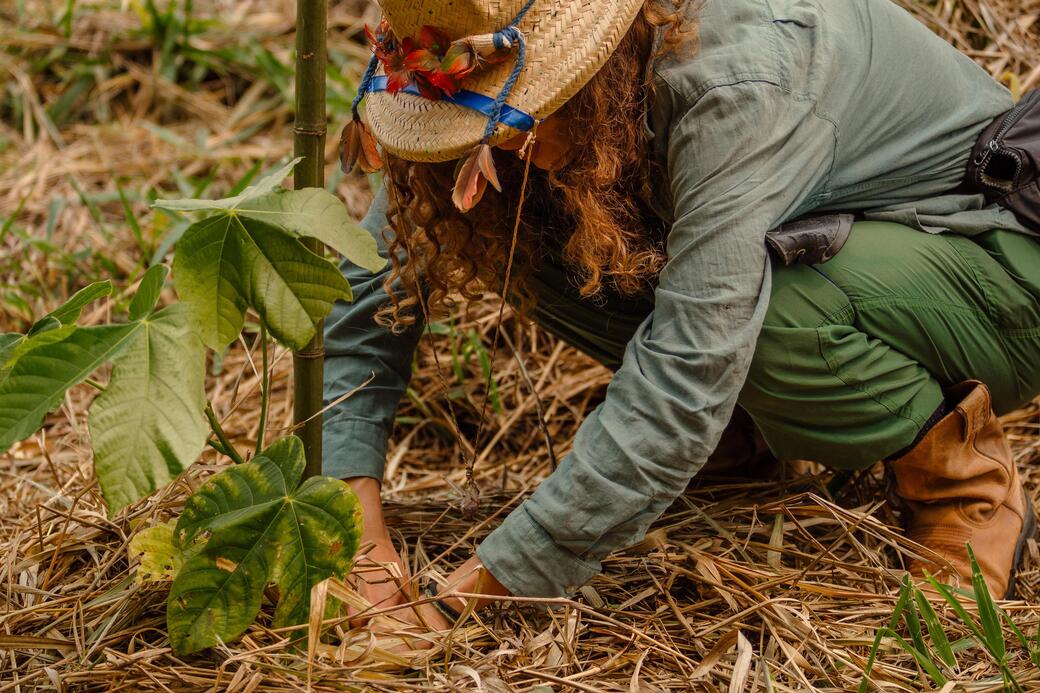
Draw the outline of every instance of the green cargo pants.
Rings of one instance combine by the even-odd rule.
[[[864,222],[856,224],[846,245],[834,259],[822,265],[781,267],[775,271],[770,307],[740,404],[751,414],[774,453],[781,459],[809,459],[842,469],[865,468],[910,446],[943,401],[943,388],[971,378],[989,385],[997,413],[1006,413],[1040,394],[1040,240],[1007,231],[990,232],[971,238],[949,234],[933,235],[892,223]]]

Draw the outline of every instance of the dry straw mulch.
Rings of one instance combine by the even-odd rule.
[[[479,615],[417,656],[390,652],[391,642],[337,620],[324,623],[324,639],[309,655],[263,619],[239,641],[184,661],[171,654],[165,634],[163,585],[137,585],[127,544],[136,531],[175,516],[188,493],[224,463],[209,453],[176,484],[110,519],[93,483],[85,413],[93,391],[77,387],[40,433],[0,459],[0,691],[215,690],[571,690],[582,691],[849,690],[858,686],[873,633],[889,619],[906,557],[928,551],[903,539],[883,476],[875,470],[837,486],[826,472],[803,468],[698,480],[655,526],[644,542],[606,560],[603,574],[549,613],[539,603],[511,605]],[[0,67],[9,75],[8,92],[25,103],[19,122],[0,122],[0,216],[64,252],[59,253],[14,232],[0,233],[0,288],[21,290],[27,303],[0,303],[0,330],[23,328],[30,314],[52,306],[95,272],[132,276],[142,258],[114,189],[174,191],[177,173],[184,180],[214,172],[224,190],[257,160],[273,161],[288,151],[289,110],[271,85],[230,76],[189,92],[157,73],[149,44],[131,30],[139,21],[113,1],[83,2],[70,39],[56,35],[49,20],[20,27],[0,8]],[[552,454],[562,458],[582,416],[603,397],[608,371],[508,313],[493,373],[502,408],[494,410],[477,454],[482,503],[475,520],[460,512],[461,457],[450,433],[448,401],[472,435],[483,396],[481,354],[469,345],[490,344],[497,312],[493,301],[461,311],[447,332],[422,345],[412,392],[404,405],[388,464],[387,515],[414,568],[447,571],[550,469]],[[1040,85],[1040,2],[947,2],[911,6],[924,20],[1017,91]],[[284,64],[289,62],[291,3],[196,1],[196,9],[225,22],[202,38],[198,48],[215,49],[247,32]],[[46,107],[60,97],[51,75],[37,75],[22,55],[41,55],[61,44],[83,57],[105,52],[110,62],[77,121],[49,128]],[[210,394],[229,432],[244,450],[257,435],[256,356],[248,341],[235,346],[213,369]],[[1008,417],[1009,434],[1032,494],[1037,494],[1040,411],[1035,406]],[[1040,552],[1033,542],[1017,600],[1004,605],[1027,634],[1040,629]],[[885,690],[920,691],[924,686],[914,661],[887,640],[873,678]],[[333,48],[356,62],[364,50],[349,37],[360,27],[364,4],[347,2],[332,4]],[[956,680],[971,690],[1000,690],[991,661],[977,648],[960,653]],[[277,350],[272,428],[283,433],[290,425],[288,354]],[[129,201],[148,239],[160,240],[171,226],[138,196]],[[1040,690],[1040,673],[1016,650],[1010,666],[1026,690]],[[358,181],[342,181],[337,188],[355,211],[363,210],[369,191]],[[969,634],[953,613],[939,612],[952,642]],[[105,321],[119,310],[119,300],[99,307],[87,320]],[[56,8],[29,1],[45,17]]]

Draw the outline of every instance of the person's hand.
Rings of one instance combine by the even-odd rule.
[[[474,609],[479,609],[495,601],[497,597],[506,597],[512,594],[483,565],[478,557],[474,555],[449,575],[444,585],[437,589],[438,595],[444,595],[440,601],[449,609],[464,615],[468,605],[462,598],[450,596],[453,593],[476,594],[487,595],[487,599],[475,598]],[[418,606],[401,618],[417,625],[428,624],[432,627],[450,627],[454,625],[444,614],[431,603],[426,603]],[[443,624],[442,626],[433,626],[434,623]]]
[[[364,550],[356,556],[350,579],[351,583],[357,591],[372,607],[371,612],[381,611],[409,601],[408,584],[408,571],[388,535],[375,540],[369,539],[362,542]],[[365,613],[360,613],[357,619],[352,619],[356,626],[370,618]],[[351,616],[358,614],[357,610],[352,610]]]
[[[379,481],[365,477],[346,480],[358,496],[363,512],[363,528],[361,544],[366,549],[356,557],[350,580],[357,590],[372,606],[371,612],[381,612],[373,618],[356,610],[352,614],[359,614],[353,624],[360,625],[372,620],[371,626],[374,632],[387,635],[398,634],[410,627],[420,635],[425,632],[451,629],[455,624],[432,603],[412,603],[424,600],[414,587],[408,568],[392,542],[383,517]],[[439,594],[461,593],[484,594],[491,598],[509,596],[510,592],[486,569],[477,557],[473,557],[449,575],[445,584],[438,589]],[[461,598],[445,596],[443,602],[448,608],[461,614],[467,607]],[[495,600],[478,598],[473,607],[479,609]],[[416,649],[429,647],[429,641],[421,638],[414,642],[421,643]],[[401,608],[386,611],[395,605]]]
[[[383,518],[379,481],[366,477],[346,479],[359,498],[363,515],[362,550],[355,558],[350,581],[360,595],[372,605],[372,611],[380,611],[390,607],[408,602],[410,598],[408,591],[409,572],[391,539]],[[355,625],[363,624],[370,618],[362,612],[357,619],[352,619]],[[351,609],[351,617],[358,613],[357,609]]]

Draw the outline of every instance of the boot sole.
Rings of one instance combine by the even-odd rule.
[[[1037,533],[1037,521],[1032,502],[1027,493],[1023,487],[1022,492],[1025,499],[1026,514],[1022,530],[1016,544],[1012,573],[1010,577],[1007,591],[1003,599],[1014,599],[1016,590],[1017,574],[1022,562],[1023,555],[1029,539],[1035,537]]]

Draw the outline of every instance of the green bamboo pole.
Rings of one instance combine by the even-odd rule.
[[[294,170],[294,185],[296,189],[324,186],[324,151],[326,132],[325,72],[326,68],[327,0],[297,0],[296,75],[294,138],[294,155],[303,159]],[[318,413],[322,409],[324,352],[323,325],[319,323],[316,336],[302,351],[294,353],[294,421],[298,427],[296,433],[303,440],[306,457],[306,478],[321,474],[322,444],[322,418]],[[308,247],[320,254],[324,253],[323,245],[312,239],[307,239]]]

